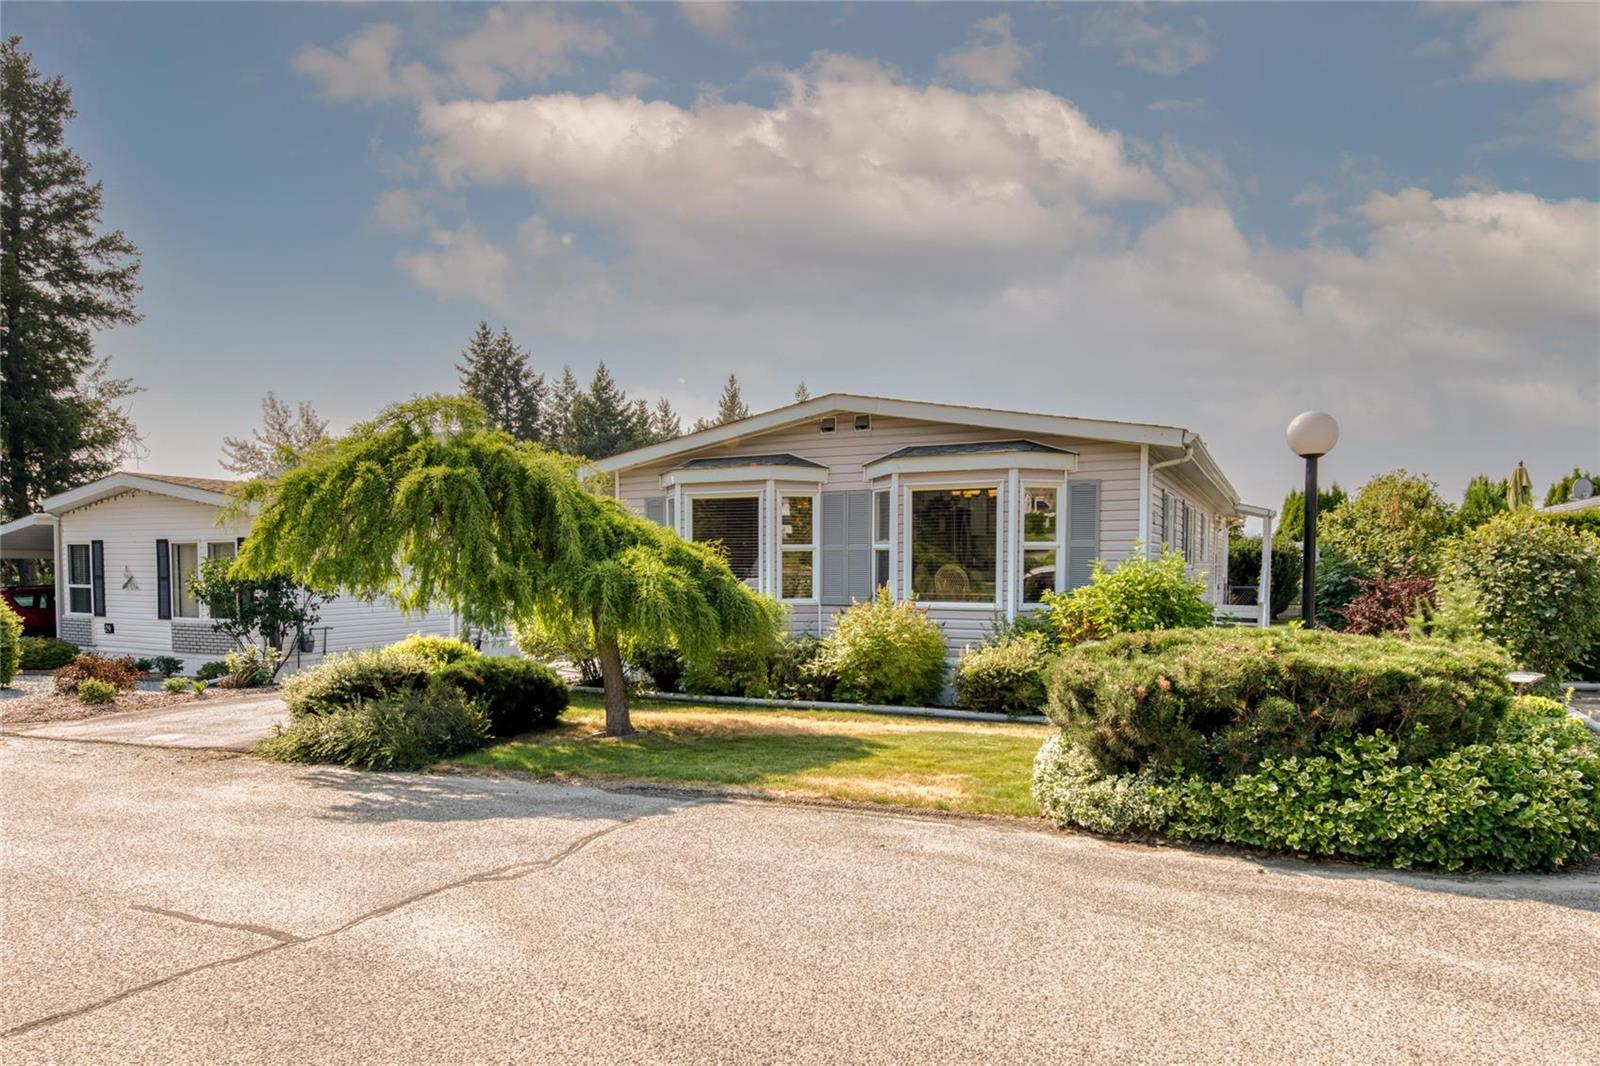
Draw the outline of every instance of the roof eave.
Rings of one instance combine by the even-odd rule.
[[[233,498],[228,494],[125,473],[117,473],[47,498],[40,505],[40,511],[56,515],[106,499],[124,492],[139,491],[216,506],[231,504]]]

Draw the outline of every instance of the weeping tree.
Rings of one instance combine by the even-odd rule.
[[[455,397],[428,397],[392,406],[373,420],[307,452],[290,469],[248,483],[237,506],[260,508],[236,565],[239,577],[285,573],[310,587],[368,598],[388,596],[404,609],[448,608],[472,628],[497,629],[536,621],[558,629],[589,626],[604,680],[607,735],[632,734],[621,649],[624,644],[670,645],[690,660],[706,660],[721,646],[768,645],[777,638],[782,609],[742,584],[716,550],[684,539],[579,486],[570,463],[495,428],[480,405]]]

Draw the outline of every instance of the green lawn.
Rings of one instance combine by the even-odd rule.
[[[1039,812],[1029,793],[1032,760],[1049,731],[1045,726],[906,718],[835,711],[759,710],[637,700],[632,710],[639,736],[625,740],[592,737],[604,725],[600,697],[575,692],[572,705],[554,730],[520,738],[453,760],[454,766],[517,771],[571,781],[640,781],[719,787],[776,796],[812,797],[984,814],[1035,816]]]

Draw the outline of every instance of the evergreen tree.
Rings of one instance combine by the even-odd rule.
[[[553,450],[570,455],[579,454],[575,439],[574,413],[581,393],[581,388],[570,366],[564,364],[561,375],[550,392],[541,426],[541,439],[545,446]]]
[[[682,435],[681,421],[677,413],[665,397],[660,397],[650,415],[649,435],[652,442],[659,442],[676,438]]]
[[[750,412],[742,397],[736,375],[730,373],[719,400],[716,416],[711,419],[701,418],[693,425],[693,431],[697,432],[748,417]]]
[[[502,328],[499,334],[493,334],[485,321],[480,321],[457,367],[462,395],[479,403],[488,413],[493,423],[519,440],[538,441],[541,433],[540,421],[546,390],[544,378],[531,369],[527,353],[516,346],[508,330]]]
[[[1487,475],[1480,474],[1470,481],[1464,493],[1463,503],[1458,514],[1463,527],[1467,529],[1475,528],[1500,513],[1509,510],[1506,498],[1506,484],[1504,478],[1497,482],[1491,482]]]
[[[811,394],[805,382],[802,380],[798,385],[793,396],[796,402],[804,402],[811,399]]]
[[[126,379],[110,378],[106,362],[95,358],[91,334],[97,329],[136,323],[137,249],[120,231],[101,232],[102,185],[89,180],[87,164],[64,144],[64,124],[76,116],[69,89],[60,77],[43,78],[15,35],[0,45],[0,256],[0,509],[7,518],[29,513],[43,497],[106,474],[139,449],[138,433],[121,401],[138,390]]]
[[[649,423],[649,408],[642,402],[630,403],[602,360],[597,367],[588,390],[579,394],[574,401],[572,413],[573,453],[591,459],[600,459],[636,447],[646,441]]]
[[[1569,502],[1571,498],[1571,490],[1575,482],[1581,478],[1587,478],[1593,483],[1600,480],[1595,474],[1583,471],[1580,467],[1574,467],[1570,474],[1553,483],[1548,489],[1543,502],[1546,507]]]
[[[1304,538],[1304,492],[1295,488],[1287,493],[1281,508],[1278,528],[1275,536],[1294,543],[1302,542]],[[1335,481],[1327,490],[1318,490],[1318,503],[1319,521],[1327,517],[1348,499],[1347,492]]]
[[[268,474],[290,465],[298,455],[327,438],[326,421],[318,417],[309,401],[300,401],[294,412],[270,390],[262,400],[263,428],[252,430],[250,438],[225,437],[223,443],[224,458],[219,463],[225,469],[238,474],[256,476]]]

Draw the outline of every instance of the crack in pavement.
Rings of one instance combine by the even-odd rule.
[[[306,938],[268,927],[249,923],[239,923],[210,919],[175,910],[140,904],[130,904],[131,910],[158,915],[196,924],[246,932],[271,938],[286,944],[303,942]]]
[[[242,930],[276,938],[275,943],[236,955],[209,961],[128,988],[91,1003],[17,1025],[0,1033],[0,1038],[11,1038],[86,1015],[145,992],[154,990],[190,976],[253,959],[290,948],[329,939],[376,918],[383,917],[411,905],[455,889],[475,884],[512,881],[558,865],[602,837],[657,815],[653,812],[621,820],[582,836],[551,855],[540,859],[519,861],[469,875],[447,883],[418,891],[400,899],[362,913],[331,930],[301,938],[259,926],[248,926],[209,920],[174,911],[135,905],[134,909],[204,924]]]

